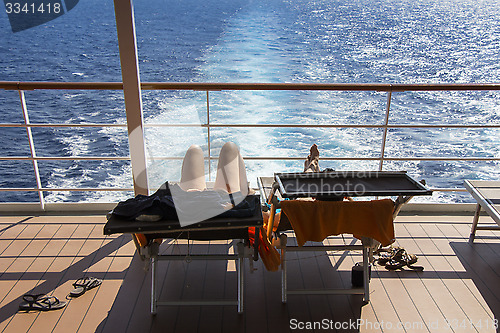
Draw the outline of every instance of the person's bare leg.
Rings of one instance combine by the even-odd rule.
[[[239,152],[238,146],[231,142],[227,142],[222,148],[220,152],[215,183],[214,186],[214,190],[224,190],[230,193],[232,193],[240,191],[244,197],[249,193],[248,183],[244,161]]]
[[[183,160],[181,172],[181,179],[179,185],[184,191],[195,190],[201,191],[206,189],[206,185],[204,167],[204,157],[202,149],[197,145],[191,145],[187,151]]]
[[[304,172],[320,172],[319,163],[319,152],[318,148],[316,144],[313,144],[310,149],[310,153],[307,158],[304,164]]]

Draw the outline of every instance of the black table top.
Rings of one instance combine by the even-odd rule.
[[[275,173],[275,179],[279,186],[280,195],[285,198],[311,197],[332,198],[340,197],[371,196],[429,195],[433,192],[409,176],[406,172],[372,171],[335,171],[333,172],[305,173]]]

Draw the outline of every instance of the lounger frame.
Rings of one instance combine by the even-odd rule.
[[[158,306],[209,305],[236,305],[239,314],[244,311],[244,259],[249,258],[250,262],[258,260],[258,253],[259,237],[256,237],[254,244],[250,246],[248,239],[248,227],[255,227],[255,234],[259,236],[262,225],[262,213],[259,197],[255,195],[250,195],[244,200],[254,200],[256,204],[254,209],[253,216],[239,218],[233,217],[227,218],[216,217],[185,227],[180,227],[178,221],[165,221],[150,222],[128,221],[111,216],[104,228],[104,234],[109,235],[117,233],[127,233],[132,235],[140,233],[148,236],[149,241],[147,245],[141,247],[135,238],[134,239],[138,254],[142,260],[149,261],[151,273],[151,314],[156,314]],[[232,260],[236,261],[237,281],[237,299],[194,300],[158,300],[158,265],[160,261],[168,261],[189,260]],[[156,238],[182,239],[203,241],[214,240],[233,240],[236,244],[234,254],[193,254],[189,253],[181,254],[160,254],[160,244],[155,241]]]
[[[373,246],[374,244],[371,239],[367,238],[363,239],[361,245],[341,245],[303,246],[291,246],[287,244],[287,235],[283,233],[280,235],[281,265],[281,287],[282,303],[286,303],[289,295],[333,295],[344,294],[363,295],[363,300],[368,303],[370,300],[369,288],[370,272],[370,266]],[[330,288],[328,289],[301,289],[289,290],[287,280],[287,271],[286,256],[287,252],[324,251],[342,251],[347,250],[352,251],[361,250],[363,255],[363,288],[335,289]]]
[[[152,243],[148,249],[149,254],[145,256],[150,260],[151,266],[151,314],[156,315],[158,306],[180,306],[203,305],[217,305],[221,306],[236,305],[238,313],[243,313],[244,309],[244,258],[252,258],[251,249],[244,246],[243,240],[239,240],[237,244],[235,254],[166,254],[159,255],[159,243]],[[171,260],[175,261],[198,260],[236,260],[237,282],[237,298],[233,300],[223,299],[201,300],[172,300],[170,301],[158,299],[158,276],[157,271],[159,261],[168,261]]]
[[[477,202],[474,216],[471,228],[471,232],[469,238],[469,242],[473,243],[475,236],[477,230],[500,230],[500,214],[498,210],[494,207],[495,203],[491,200],[500,200],[500,198],[489,198],[484,195],[480,192],[478,188],[497,188],[500,192],[500,181],[479,181],[465,180],[464,185],[467,190],[473,197]],[[478,225],[479,221],[480,213],[483,208],[488,214],[498,225],[488,224],[482,225]]]

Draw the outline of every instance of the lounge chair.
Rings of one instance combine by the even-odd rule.
[[[167,184],[152,196],[155,203],[144,212],[132,212],[142,221],[126,219],[120,214],[119,204],[104,227],[104,234],[125,233],[143,235],[140,242],[135,242],[142,259],[149,260],[151,267],[151,313],[156,314],[158,306],[167,305],[236,305],[239,313],[243,313],[244,287],[244,258],[258,259],[258,236],[251,249],[248,230],[252,226],[259,234],[262,223],[262,214],[259,195],[248,195],[249,191],[243,160],[234,144],[228,143],[222,149],[219,158],[219,166],[213,190],[206,191],[203,153],[199,147],[193,146],[188,149],[183,163],[180,182],[176,184]],[[236,300],[208,300],[192,301],[182,300],[158,301],[157,266],[159,260],[235,260],[237,264],[238,291]],[[196,240],[240,240],[237,244],[235,254],[159,254],[160,243],[156,240],[165,238]],[[235,206],[232,210],[208,211],[190,205],[189,198],[197,197],[213,196],[225,198]],[[175,204],[175,210],[172,211],[168,200],[164,200],[166,194],[172,195],[166,198],[176,200],[175,190],[186,199],[182,204]],[[164,218],[177,210],[176,219]],[[164,214],[157,222],[154,217],[159,212]],[[198,218],[198,220],[186,220],[186,219]],[[190,214],[198,209],[198,213]],[[151,198],[141,198],[147,201]]]
[[[468,192],[473,196],[477,203],[470,234],[469,242],[473,243],[475,236],[477,230],[500,230],[500,181],[489,181],[469,180],[465,180],[464,184]],[[483,208],[488,214],[498,225],[478,225],[480,213]]]

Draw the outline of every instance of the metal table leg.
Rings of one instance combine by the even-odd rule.
[[[367,247],[363,247],[363,272],[364,292],[364,301],[368,303],[370,301],[369,288],[370,277],[369,274],[370,267],[369,258],[369,248]]]
[[[157,311],[157,297],[156,293],[157,287],[156,285],[157,281],[157,266],[158,260],[157,256],[153,256],[150,260],[151,260],[151,314],[155,315]]]
[[[281,258],[281,266],[282,278],[281,276],[282,288],[281,292],[282,294],[282,303],[286,303],[287,301],[287,280],[286,259],[286,252],[287,236],[284,234],[280,235]]]
[[[243,313],[244,295],[244,244],[240,242],[237,245],[238,256],[237,263],[237,274],[238,286],[237,293],[238,300],[237,309],[239,314]]]

